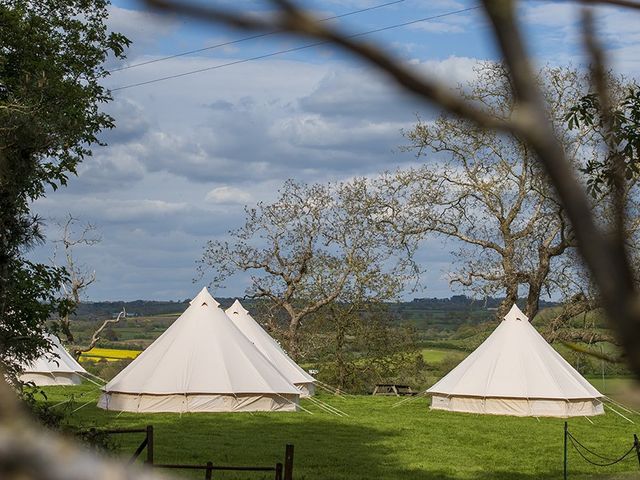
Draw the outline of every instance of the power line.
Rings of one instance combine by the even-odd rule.
[[[331,44],[331,41],[320,41],[304,45],[244,59],[229,62],[213,66],[158,78],[132,84],[121,86],[109,90],[113,92],[173,79],[213,70],[219,69],[235,65],[285,54],[312,48],[323,45]],[[441,14],[383,27],[353,34],[347,35],[346,38],[353,38],[407,26],[436,19],[463,13],[481,8],[480,6],[477,6],[448,12]]]
[[[281,29],[245,37],[235,40],[225,42],[197,49],[182,52],[159,58],[120,67],[109,70],[109,73],[113,73],[150,64],[189,55],[222,47],[240,43],[247,41],[265,37],[283,32]],[[378,9],[397,4],[402,3],[407,0],[394,0],[389,2],[349,12],[320,19],[316,22],[322,22],[346,17]]]

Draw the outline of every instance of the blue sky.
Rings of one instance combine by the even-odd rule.
[[[50,240],[59,235],[54,223],[68,213],[97,226],[103,239],[99,245],[77,249],[78,260],[96,271],[97,282],[86,292],[90,300],[181,299],[195,295],[206,278],[193,283],[197,263],[207,239],[224,238],[228,230],[241,224],[244,205],[272,199],[285,178],[321,182],[377,173],[417,162],[412,154],[398,152],[404,142],[401,131],[410,128],[418,114],[429,119],[435,110],[398,91],[386,78],[332,47],[322,46],[142,86],[113,91],[114,101],[104,108],[115,117],[117,128],[102,135],[109,146],[95,148],[94,157],[86,161],[68,187],[36,203],[35,210],[47,219]],[[473,65],[477,60],[497,59],[486,21],[478,9],[366,36],[426,73],[458,83],[473,78]],[[114,69],[245,37],[245,33],[186,19],[149,13],[136,1],[115,1],[111,8],[109,27],[125,34],[134,42],[125,62],[110,62],[109,68]],[[582,57],[575,4],[529,1],[520,6],[530,46],[539,64],[582,66]],[[281,35],[271,36],[113,72],[104,85],[115,88],[262,55],[312,42]],[[611,8],[598,9],[600,32],[617,72],[640,79],[640,15]],[[350,32],[361,32],[476,6],[474,2],[447,0],[424,1],[409,0],[333,21]],[[419,296],[450,296],[446,275],[451,267],[451,246],[432,239],[424,243],[419,255],[427,270]],[[321,18],[388,3],[384,0],[323,1],[303,2]],[[214,295],[241,296],[246,285],[244,277],[238,275]],[[264,14],[266,1],[227,2],[234,8]],[[39,260],[51,259],[53,246],[51,242],[32,253]]]

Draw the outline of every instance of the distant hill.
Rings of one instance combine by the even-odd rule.
[[[438,327],[449,328],[465,323],[477,323],[488,320],[494,315],[494,310],[501,304],[502,298],[476,299],[462,295],[455,295],[449,298],[416,298],[410,301],[389,303],[390,310],[397,315],[400,319],[415,322],[418,327],[434,326]],[[182,301],[160,301],[138,300],[126,302],[120,301],[88,302],[80,304],[76,312],[76,317],[80,320],[95,321],[115,317],[125,307],[128,317],[142,317],[177,314],[183,312],[189,305],[189,298]],[[233,303],[234,298],[217,298],[222,307],[226,308]],[[242,300],[243,304],[249,309],[260,300]],[[553,306],[557,303],[541,301],[541,308]]]
[[[186,299],[182,301],[161,301],[139,300],[125,302],[121,301],[86,302],[79,305],[76,311],[76,317],[81,320],[93,321],[116,317],[123,307],[126,309],[128,317],[143,317],[160,315],[179,314],[183,312],[189,305],[190,299]],[[217,298],[223,308],[226,308],[232,304],[235,299],[227,298]],[[251,304],[250,300],[245,303]]]
[[[489,297],[482,299],[476,299],[462,295],[455,295],[449,298],[416,298],[409,302],[404,302],[405,304],[409,303],[413,305],[419,305],[420,309],[431,310],[456,310],[472,308],[485,309],[494,309],[498,308],[504,298],[497,298]],[[540,308],[544,308],[557,305],[557,302],[549,302],[542,300],[540,302]],[[519,307],[524,308],[524,303]]]

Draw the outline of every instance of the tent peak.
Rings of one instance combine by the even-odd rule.
[[[190,305],[195,306],[210,306],[215,308],[219,306],[219,302],[218,302],[212,297],[207,288],[208,287],[203,287],[201,291],[191,300]]]
[[[237,298],[228,310],[228,312],[232,313],[233,314],[248,314],[249,312],[243,306]]]
[[[528,322],[529,320],[527,316],[520,310],[518,306],[514,303],[508,313],[504,316],[504,320],[509,321],[524,321]]]

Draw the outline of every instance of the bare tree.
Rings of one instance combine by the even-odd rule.
[[[148,5],[161,9],[181,13],[247,30],[262,31],[279,30],[319,39],[339,46],[389,75],[408,91],[482,127],[512,134],[529,146],[549,179],[572,226],[578,248],[598,288],[609,319],[625,351],[632,370],[640,377],[640,296],[625,240],[626,215],[623,193],[626,185],[623,156],[609,145],[612,154],[608,157],[615,179],[612,183],[616,200],[611,207],[614,229],[601,225],[592,213],[588,194],[578,178],[577,172],[555,131],[517,17],[517,2],[513,0],[482,0],[482,6],[491,26],[508,72],[514,94],[514,114],[508,118],[497,118],[478,105],[464,99],[445,83],[421,74],[382,49],[365,42],[356,35],[350,35],[329,24],[319,23],[308,13],[289,0],[271,0],[275,12],[268,16],[250,15],[223,7],[163,0],[147,0]],[[640,3],[629,0],[585,0],[581,18],[584,35],[584,47],[592,62],[592,88],[600,99],[599,106],[604,118],[611,118],[606,84],[603,80],[606,69],[606,58],[594,32],[593,15],[589,5],[594,4],[616,5],[636,10],[640,9]]]
[[[65,297],[75,309],[82,302],[84,293],[89,286],[96,281],[96,271],[78,263],[75,252],[78,247],[85,246],[94,246],[100,243],[101,239],[96,226],[90,223],[81,224],[79,219],[68,214],[63,222],[59,224],[61,231],[61,238],[55,241],[56,245],[56,254],[54,254],[54,263],[57,256],[58,247],[62,252],[65,261],[64,265],[68,275],[68,280],[62,284]],[[101,339],[101,335],[107,326],[117,323],[127,315],[124,307],[115,319],[106,319],[94,332],[87,346],[74,348],[73,352],[76,357],[94,348]],[[61,330],[70,342],[75,342],[71,326],[71,312],[60,318],[59,323]]]
[[[61,238],[55,241],[54,264],[60,248],[65,262],[64,266],[68,275],[68,281],[62,284],[65,298],[76,308],[81,302],[83,294],[87,287],[94,283],[96,279],[96,271],[78,263],[75,257],[75,250],[80,246],[93,246],[99,243],[101,239],[96,227],[90,223],[82,224],[77,232],[79,220],[69,213],[63,222],[58,224],[61,230]],[[59,322],[62,331],[70,342],[75,342],[70,326],[70,314],[66,314]]]
[[[394,246],[382,232],[377,233],[367,218],[372,218],[371,206],[367,202],[367,181],[361,180],[335,185],[305,185],[289,180],[283,186],[276,201],[270,204],[259,203],[256,208],[247,208],[244,226],[229,233],[230,241],[209,241],[202,260],[201,271],[204,275],[213,270],[213,284],[219,285],[231,275],[240,272],[250,272],[250,284],[246,293],[251,298],[263,298],[269,300],[287,320],[286,338],[290,355],[298,356],[298,332],[304,319],[330,304],[356,292],[360,298],[367,298],[372,301],[394,298],[401,289],[405,278],[402,262],[393,261]]]
[[[530,147],[518,137],[478,127],[475,123],[444,113],[434,121],[421,121],[405,134],[412,144],[406,149],[418,151],[416,156],[425,158],[424,166],[383,175],[373,190],[378,196],[379,207],[388,213],[382,221],[405,240],[415,236],[437,235],[455,244],[458,270],[450,273],[450,282],[485,296],[505,296],[498,313],[499,318],[523,295],[526,300],[526,313],[531,319],[537,314],[541,295],[570,296],[576,294],[568,288],[580,266],[575,255],[569,255],[576,246],[573,233],[562,206],[549,186]],[[539,74],[540,83],[544,84],[546,101],[556,131],[576,166],[602,157],[603,139],[596,130],[585,125],[578,129],[569,128],[566,118],[571,109],[588,92],[588,78],[573,69],[546,67]],[[475,69],[475,79],[469,84],[458,87],[461,97],[470,102],[484,106],[485,110],[496,118],[510,118],[514,104],[508,73],[502,64],[482,61]],[[602,193],[592,198],[592,208],[603,216],[607,195]],[[622,87],[612,79],[613,91],[622,92]],[[637,199],[638,194],[635,188],[629,195]]]
[[[102,338],[101,336],[106,327],[113,324],[119,323],[122,318],[126,318],[126,311],[124,307],[123,307],[122,311],[117,314],[116,318],[104,320],[100,326],[95,330],[89,343],[89,344],[84,347],[79,347],[75,348],[73,352],[76,357],[78,357],[83,353],[87,352],[94,348]]]

